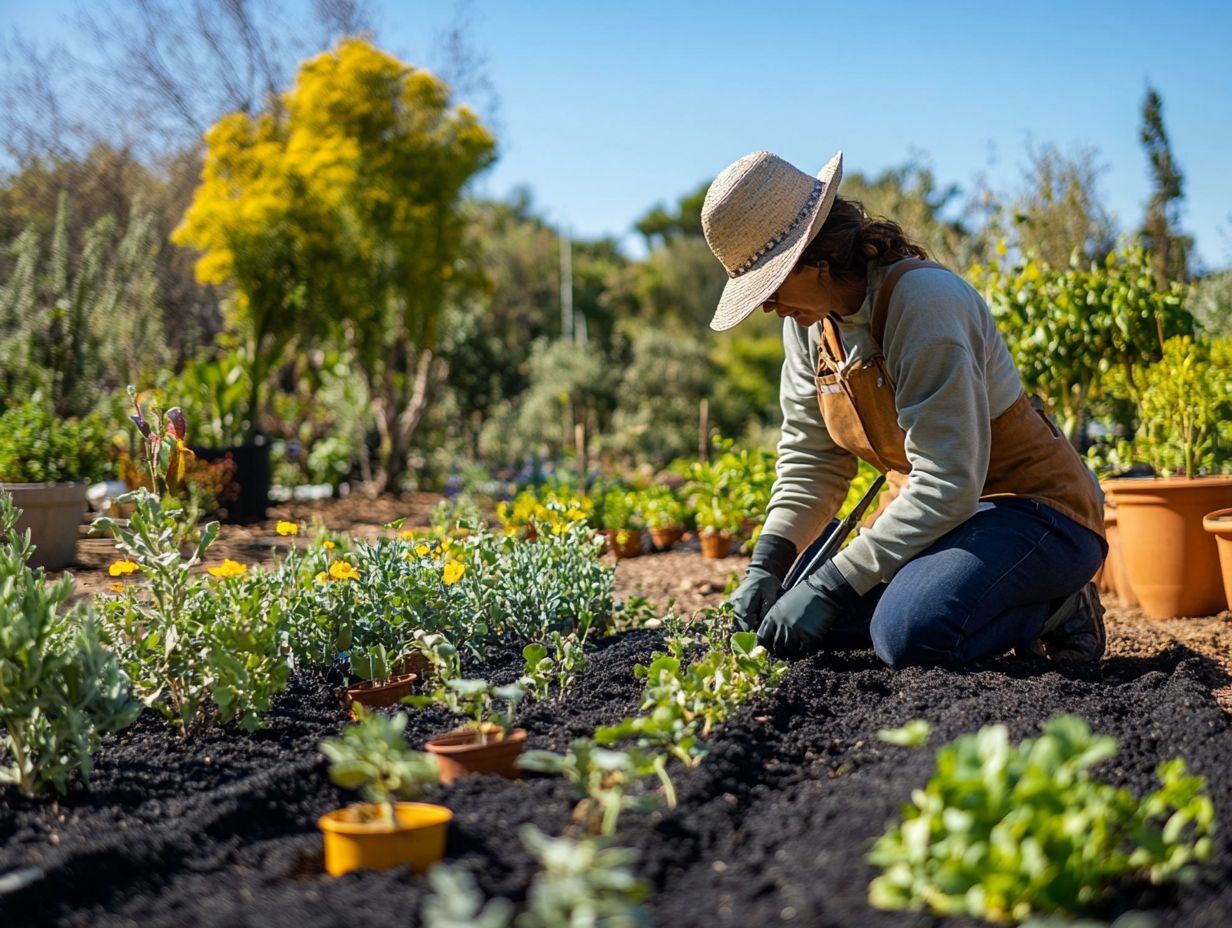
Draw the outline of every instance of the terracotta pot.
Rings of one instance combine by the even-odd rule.
[[[680,541],[684,534],[684,527],[674,527],[670,528],[650,529],[649,533],[654,548],[661,551],[669,549],[675,544]]]
[[[402,673],[382,682],[366,681],[347,688],[347,694],[350,699],[369,707],[386,707],[394,705],[411,693],[412,685],[418,677],[412,673]]]
[[[494,775],[516,780],[518,776],[516,762],[523,749],[527,730],[518,728],[507,732],[501,740],[479,741],[480,733],[475,729],[463,729],[429,740],[426,744],[426,750],[438,758],[442,783],[448,784],[463,776],[476,775]]]
[[[703,531],[698,534],[703,557],[710,559],[720,559],[728,556],[733,538],[732,536],[725,533]]]
[[[1215,536],[1220,565],[1226,605],[1232,609],[1232,508],[1225,508],[1207,514],[1202,521],[1204,529]]]
[[[14,506],[23,512],[16,522],[15,531],[19,534],[29,529],[35,550],[30,560],[30,566],[53,570],[65,567],[75,562],[79,529],[87,507],[87,485],[83,483],[0,483],[0,488],[11,494]]]
[[[1114,592],[1122,608],[1134,608],[1139,606],[1139,602],[1130,583],[1120,536],[1119,522],[1115,506],[1105,505],[1105,530],[1108,546],[1108,552],[1104,565],[1104,576],[1110,592]]]
[[[1221,610],[1225,602],[1216,544],[1213,535],[1203,530],[1203,515],[1232,504],[1232,477],[1168,478],[1122,478],[1104,481],[1104,491],[1113,499],[1117,512],[1120,547],[1123,551],[1130,585],[1148,616],[1158,618],[1213,615]]]
[[[384,869],[396,866],[409,866],[413,872],[422,873],[443,857],[448,825],[453,816],[450,810],[442,806],[422,803],[395,802],[395,826],[381,819],[377,807],[370,804],[360,804],[331,812],[317,820],[324,837],[325,869],[330,875],[339,876],[356,869]]]
[[[640,531],[630,530],[625,530],[626,538],[623,544],[618,543],[617,538],[620,532],[610,531],[605,532],[608,542],[607,550],[613,553],[617,559],[633,558],[639,556],[643,553],[642,546],[642,540]]]
[[[413,674],[421,684],[427,681],[433,674],[432,664],[422,652],[415,651],[397,660],[391,669],[396,675]]]

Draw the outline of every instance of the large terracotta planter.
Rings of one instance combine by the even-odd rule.
[[[441,783],[448,784],[464,776],[479,775],[494,775],[516,780],[518,776],[517,760],[523,749],[527,733],[525,729],[517,728],[506,732],[500,740],[482,741],[479,729],[463,729],[431,739],[425,745],[427,751],[435,755],[439,763]]]
[[[1120,546],[1123,550],[1129,583],[1148,616],[1155,618],[1213,615],[1223,609],[1225,601],[1215,537],[1203,529],[1203,517],[1209,512],[1232,505],[1232,477],[1168,478],[1123,478],[1104,481],[1103,488],[1116,506]]]
[[[0,483],[0,488],[11,495],[15,506],[22,511],[15,528],[19,534],[29,529],[35,550],[31,559],[31,566],[55,570],[65,567],[75,562],[79,529],[86,510],[86,483]]]
[[[1219,558],[1226,605],[1232,609],[1232,507],[1208,513],[1203,519],[1204,530],[1215,536]]]
[[[317,820],[324,837],[325,869],[330,875],[339,876],[357,869],[384,869],[396,866],[407,866],[416,873],[422,873],[443,857],[448,824],[453,816],[450,810],[442,806],[422,803],[402,802],[394,804],[396,824],[392,826],[378,817],[374,805],[360,804],[328,813]]]
[[[1115,506],[1106,504],[1104,512],[1104,525],[1108,551],[1103,568],[1104,582],[1108,592],[1115,594],[1122,608],[1134,608],[1139,606],[1138,598],[1134,593],[1129,578],[1120,537],[1120,528]]]

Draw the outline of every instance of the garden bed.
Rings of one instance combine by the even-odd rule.
[[[657,925],[905,925],[933,923],[928,917],[873,911],[865,899],[873,870],[862,857],[913,788],[928,780],[935,746],[990,722],[1004,722],[1015,739],[1030,735],[1054,712],[1074,712],[1120,740],[1121,752],[1099,769],[1106,778],[1141,794],[1151,789],[1156,764],[1178,754],[1207,779],[1216,810],[1215,852],[1198,882],[1176,890],[1124,885],[1103,917],[1134,908],[1155,911],[1163,925],[1223,926],[1232,909],[1232,747],[1227,718],[1210,694],[1224,679],[1214,662],[1176,645],[1151,657],[1116,657],[1087,672],[1060,674],[1045,664],[1002,660],[965,672],[926,670],[889,671],[865,651],[796,663],[775,695],[740,710],[713,739],[710,755],[696,769],[671,768],[680,802],[676,809],[623,815],[616,842],[642,852],[637,869],[653,886],[648,907]],[[403,872],[365,872],[334,879],[322,875],[317,816],[354,798],[331,784],[317,743],[347,724],[328,677],[301,671],[258,733],[218,732],[187,742],[150,714],[103,746],[89,794],[76,793],[59,802],[25,800],[9,790],[0,803],[0,874],[33,867],[28,885],[0,896],[0,925],[256,926],[415,925],[428,884]],[[536,865],[515,834],[528,821],[552,835],[563,832],[576,796],[564,781],[547,777],[512,782],[485,778],[430,790],[429,801],[445,801],[456,813],[446,856],[465,862],[486,894],[522,900]],[[631,672],[662,641],[658,631],[638,630],[597,642],[588,671],[564,697],[525,707],[518,721],[530,731],[530,746],[554,749],[636,710],[642,687]],[[928,719],[935,729],[928,751],[890,746],[875,733],[915,718]],[[449,726],[444,711],[414,711],[406,733],[415,746]],[[514,654],[494,654],[479,670],[498,680],[516,677],[521,664]]]

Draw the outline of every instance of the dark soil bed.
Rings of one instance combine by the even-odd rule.
[[[1147,658],[1115,657],[1093,671],[1062,675],[1046,665],[1005,660],[964,672],[886,669],[869,653],[834,655],[796,664],[773,699],[744,708],[713,741],[711,753],[697,768],[672,770],[680,801],[677,809],[624,815],[618,842],[641,850],[640,872],[653,886],[650,909],[659,926],[770,925],[932,925],[931,916],[877,912],[865,900],[873,869],[862,860],[872,841],[931,770],[933,752],[894,747],[878,741],[876,730],[924,717],[934,724],[933,746],[985,724],[1004,721],[1016,739],[1030,735],[1054,712],[1076,712],[1121,741],[1121,752],[1100,771],[1139,795],[1152,787],[1157,763],[1178,754],[1207,779],[1217,810],[1216,854],[1199,881],[1179,889],[1124,885],[1100,917],[1138,908],[1156,912],[1160,925],[1221,926],[1232,923],[1232,747],[1227,718],[1210,694],[1220,677],[1214,663],[1181,646]],[[402,871],[363,872],[332,880],[322,874],[317,816],[354,798],[331,785],[317,743],[347,722],[324,675],[299,673],[260,733],[220,732],[185,743],[150,715],[107,744],[99,757],[91,791],[55,803],[20,800],[10,789],[0,797],[0,875],[28,867],[29,883],[0,897],[0,926],[331,926],[349,924],[375,928],[416,925],[427,882]],[[566,827],[574,796],[564,781],[538,777],[520,783],[485,778],[434,789],[429,797],[454,809],[447,857],[465,862],[487,894],[522,900],[535,865],[515,836],[525,822],[557,835]],[[639,630],[599,642],[589,672],[564,698],[527,707],[521,716],[532,746],[561,749],[572,739],[635,710],[641,692],[631,668],[661,641],[656,631]],[[414,712],[407,736],[417,745],[450,724],[444,712]],[[487,670],[499,679],[517,672],[514,655],[494,655]]]

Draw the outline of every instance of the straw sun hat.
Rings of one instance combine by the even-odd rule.
[[[832,206],[842,174],[842,151],[838,152],[814,179],[771,152],[759,151],[743,157],[722,171],[710,186],[702,207],[702,225],[708,245],[730,276],[709,327],[720,332],[733,327],[762,305],[781,285],[824,222]]]

